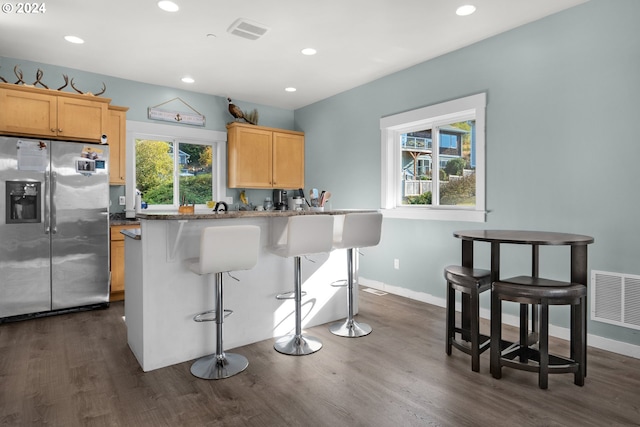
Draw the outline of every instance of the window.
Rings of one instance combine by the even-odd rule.
[[[456,220],[481,222],[485,220],[485,154],[485,117],[486,93],[475,95],[382,118],[380,122],[382,139],[382,206],[385,216],[399,218]]]
[[[225,149],[226,133],[174,126],[148,123],[128,122],[127,154],[129,158],[127,164],[132,165],[127,172],[127,200],[134,200],[135,190],[141,191],[149,209],[175,209],[183,203],[205,206],[208,200],[219,200],[226,196],[226,180]]]
[[[142,139],[136,138],[135,143],[136,171],[136,189],[144,195],[143,199],[150,205],[170,205],[175,206],[177,201],[181,204],[206,204],[208,200],[213,200],[212,147],[211,143],[204,142],[196,143],[182,142],[165,138],[160,140],[156,139]]]

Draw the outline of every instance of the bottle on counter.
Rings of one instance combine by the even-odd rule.
[[[272,211],[274,207],[273,203],[272,202],[271,197],[266,197],[263,204],[263,207],[265,211]]]

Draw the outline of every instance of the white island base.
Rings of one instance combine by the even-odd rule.
[[[284,238],[286,217],[270,217],[265,215],[214,219],[140,219],[140,238],[125,238],[125,284],[126,288],[125,317],[128,333],[128,344],[145,372],[195,359],[215,352],[216,338],[216,322],[194,323],[193,315],[215,308],[215,277],[198,276],[187,269],[183,263],[185,259],[199,256],[200,231],[203,227],[248,224],[258,225],[261,229],[261,246],[257,265],[253,270],[230,272],[238,281],[224,274],[224,307],[234,311],[224,322],[224,351],[248,344],[289,334],[294,330],[294,300],[276,300],[276,294],[294,290],[294,270],[293,259],[287,259],[271,254],[268,249],[272,242]],[[301,260],[304,297],[302,303],[302,324],[304,328],[344,319],[347,315],[346,287],[332,287],[330,283],[347,278],[346,250],[337,250],[330,253],[316,254]],[[335,216],[337,224],[344,217]],[[357,313],[357,295],[354,302]]]

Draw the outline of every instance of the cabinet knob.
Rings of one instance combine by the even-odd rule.
[[[62,133],[63,131],[64,130],[60,128],[59,127],[58,132]]]
[[[55,133],[56,131],[56,129],[54,128],[49,129],[51,130],[51,132]]]

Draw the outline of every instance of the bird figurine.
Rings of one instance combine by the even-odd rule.
[[[256,123],[248,119],[240,108],[234,104],[231,98],[227,98],[229,104],[228,107],[229,113],[236,119],[241,119],[247,122],[248,123],[255,125]]]

